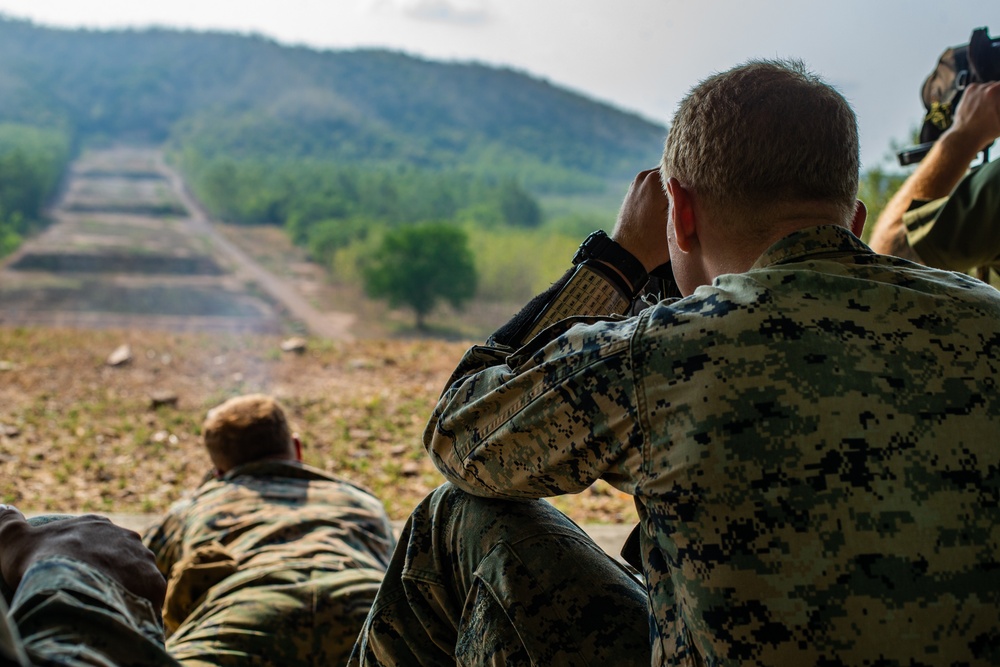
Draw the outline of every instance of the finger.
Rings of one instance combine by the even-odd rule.
[[[0,521],[15,519],[26,520],[23,513],[13,505],[0,504]]]
[[[28,523],[23,513],[18,509],[11,505],[0,505],[0,534],[10,535],[23,527],[27,527]]]

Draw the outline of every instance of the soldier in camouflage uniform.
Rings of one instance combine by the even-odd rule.
[[[204,426],[204,440],[215,469],[190,497],[175,504],[159,524],[149,529],[144,538],[168,584],[164,609],[168,651],[184,665],[344,665],[380,582],[394,544],[391,526],[381,503],[366,490],[301,463],[301,446],[291,435],[283,411],[271,397],[253,395],[233,399],[210,411]]]
[[[841,95],[795,62],[751,62],[703,81],[682,101],[669,133],[660,170],[640,173],[628,194],[611,238],[592,236],[581,248],[575,269],[462,360],[426,427],[425,446],[449,482],[418,507],[397,550],[351,660],[360,664],[502,664],[494,656],[517,656],[512,664],[909,665],[1000,664],[1000,391],[1000,294],[975,279],[875,254],[859,240],[866,209],[856,199],[859,165],[856,117]],[[602,555],[544,512],[545,525],[510,504],[582,490],[600,478],[633,495],[641,522],[630,541],[645,583],[584,577],[548,596],[544,588],[567,564],[562,544],[576,540],[575,559],[600,562]],[[617,584],[620,601],[642,593],[648,598],[650,643],[646,651],[591,659],[603,643],[605,595]],[[682,298],[661,300],[632,318],[597,317],[627,312],[650,272],[669,260]],[[560,648],[577,641],[581,655],[531,653],[552,639]],[[534,543],[562,540],[552,549],[517,550],[525,535]],[[422,649],[416,657],[395,662],[407,645]],[[471,518],[436,509],[464,504]]]
[[[177,667],[177,662],[165,651],[159,610],[164,596],[165,583],[149,551],[143,546],[137,533],[116,526],[106,519],[91,515],[46,522],[27,522],[18,510],[0,505],[0,564],[4,594],[0,599],[0,666],[51,665],[109,667],[132,665],[146,667]]]
[[[931,150],[887,205],[872,230],[871,247],[878,252],[895,255],[944,269],[967,272],[975,267],[981,269],[1000,269],[1000,162],[996,161],[977,166],[971,173],[967,169],[979,152],[1000,137],[1000,81],[986,84],[971,84],[966,88],[952,124],[935,143]]]

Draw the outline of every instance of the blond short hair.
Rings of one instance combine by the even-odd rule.
[[[664,184],[671,176],[700,197],[705,205],[737,223],[765,223],[770,207],[789,202],[814,202],[835,203],[844,225],[849,224],[855,208],[860,164],[856,115],[841,94],[805,68],[801,61],[756,60],[712,76],[697,85],[679,105],[666,140],[660,171]]]
[[[209,411],[203,426],[203,440],[213,463],[219,470],[225,472],[239,465],[263,458],[289,455],[293,453],[292,436],[285,414],[278,402],[270,396],[256,394],[237,397],[227,401]]]

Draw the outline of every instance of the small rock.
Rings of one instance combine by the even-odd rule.
[[[370,370],[375,368],[375,364],[372,360],[363,358],[355,358],[348,361],[347,365],[350,370]]]
[[[407,453],[411,449],[409,445],[402,444],[392,447],[390,450],[390,454],[395,457],[401,456]]]
[[[178,403],[178,397],[175,392],[167,391],[157,391],[150,394],[150,406],[152,410],[163,406],[176,407]]]
[[[109,366],[114,367],[125,365],[131,362],[132,358],[132,352],[129,344],[123,344],[114,350],[108,357],[105,363]]]
[[[292,337],[282,342],[280,347],[283,352],[290,352],[302,355],[307,349],[307,341],[300,337]]]
[[[407,461],[402,465],[401,470],[403,476],[410,477],[418,475],[420,472],[420,464],[415,461]]]
[[[9,371],[14,371],[17,367],[15,363],[10,361],[4,360],[0,360],[0,372]]]
[[[13,438],[20,435],[20,430],[18,427],[11,425],[0,424],[0,435]]]

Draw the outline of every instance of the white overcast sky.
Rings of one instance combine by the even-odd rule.
[[[474,61],[509,66],[666,124],[679,100],[692,85],[705,76],[753,57],[797,57],[838,87],[854,106],[860,122],[864,167],[885,163],[891,140],[904,142],[923,117],[919,87],[946,47],[967,43],[973,28],[988,26],[992,37],[1000,34],[1000,0],[700,0],[239,0],[0,0],[0,13],[52,26],[106,28],[157,26],[258,33],[284,43],[326,49],[384,47],[436,60]]]

